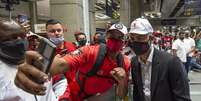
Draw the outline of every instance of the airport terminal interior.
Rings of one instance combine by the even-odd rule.
[[[67,41],[75,42],[76,40],[74,36],[77,32],[82,32],[86,34],[87,42],[89,43],[93,40],[95,33],[99,33],[103,36],[107,30],[112,24],[117,23],[122,23],[130,30],[131,22],[137,18],[141,17],[149,20],[154,30],[155,37],[162,39],[162,36],[169,36],[173,38],[178,37],[178,32],[181,30],[188,30],[191,34],[190,36],[194,38],[196,42],[200,40],[201,30],[201,0],[0,0],[0,20],[4,19],[9,20],[13,20],[20,19],[28,21],[28,26],[30,26],[30,31],[38,35],[46,37],[46,21],[50,19],[56,19],[62,23],[64,27],[65,32],[64,37]],[[190,70],[188,76],[190,88],[190,93],[192,101],[201,101],[201,69]],[[165,43],[158,46],[164,51],[171,52],[171,45],[169,46]],[[198,56],[198,64],[201,65],[201,55]],[[132,101],[132,96],[130,99],[128,95],[127,101]],[[129,94],[133,95],[131,90]],[[197,49],[200,53],[201,50]]]

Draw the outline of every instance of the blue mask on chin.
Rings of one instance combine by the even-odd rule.
[[[49,38],[51,42],[52,41],[55,45],[57,45],[61,44],[64,40],[64,37],[62,36],[58,37],[51,37]]]

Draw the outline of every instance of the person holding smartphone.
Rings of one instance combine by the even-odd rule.
[[[36,98],[31,94],[24,91],[16,87],[16,86],[14,83],[14,79],[18,69],[17,65],[23,62],[24,60],[24,56],[26,48],[25,39],[24,34],[25,34],[23,29],[22,29],[20,25],[13,21],[6,21],[0,20],[0,101],[36,101],[36,99],[39,101],[56,101],[56,98],[52,90],[52,88],[50,84],[48,82],[47,91],[48,92],[46,95],[42,96],[36,96]]]

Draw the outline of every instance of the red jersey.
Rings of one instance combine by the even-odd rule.
[[[113,69],[117,67],[117,64],[115,60],[111,60],[106,54],[104,58],[102,66],[100,66],[100,68],[97,74],[103,76],[108,76],[112,78],[103,78],[95,76],[89,77],[86,80],[84,86],[84,91],[89,95],[95,95],[98,93],[103,93],[110,89],[116,81],[113,79],[110,73]],[[93,46],[85,46],[75,51],[71,54],[66,55],[64,58],[68,63],[69,67],[70,67],[71,71],[75,71],[79,70],[81,72],[86,74],[86,73],[92,69],[94,64],[95,64],[96,58],[97,57],[100,45],[95,45]],[[61,97],[60,98],[60,99],[67,98],[71,100],[69,101],[83,101],[84,98],[79,98],[78,94],[80,90],[80,88],[75,78],[74,79],[73,77],[73,82],[71,82],[68,84],[68,88],[64,95]],[[127,74],[127,78],[128,77],[130,64],[130,59],[129,61],[128,57],[124,56],[124,68]],[[75,75],[73,76],[75,77]]]
[[[56,52],[56,54],[60,54],[61,55],[66,54],[72,52],[76,50],[76,48],[73,43],[65,41],[64,41],[63,45],[64,45],[62,49],[59,47],[57,47]],[[61,77],[63,76],[59,74],[53,77],[53,84],[54,84],[64,78],[65,77]],[[71,77],[69,76],[67,78],[69,81]]]
[[[76,50],[76,48],[74,44],[70,42],[64,41],[63,46],[64,44],[64,48],[61,49],[59,46],[56,50],[57,54],[63,54],[61,53],[65,50],[67,53],[65,54],[72,52]]]

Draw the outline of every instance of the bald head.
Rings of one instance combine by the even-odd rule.
[[[0,21],[0,42],[2,42],[8,40],[13,40],[20,36],[24,34],[24,32],[19,24],[18,24],[14,21]]]

